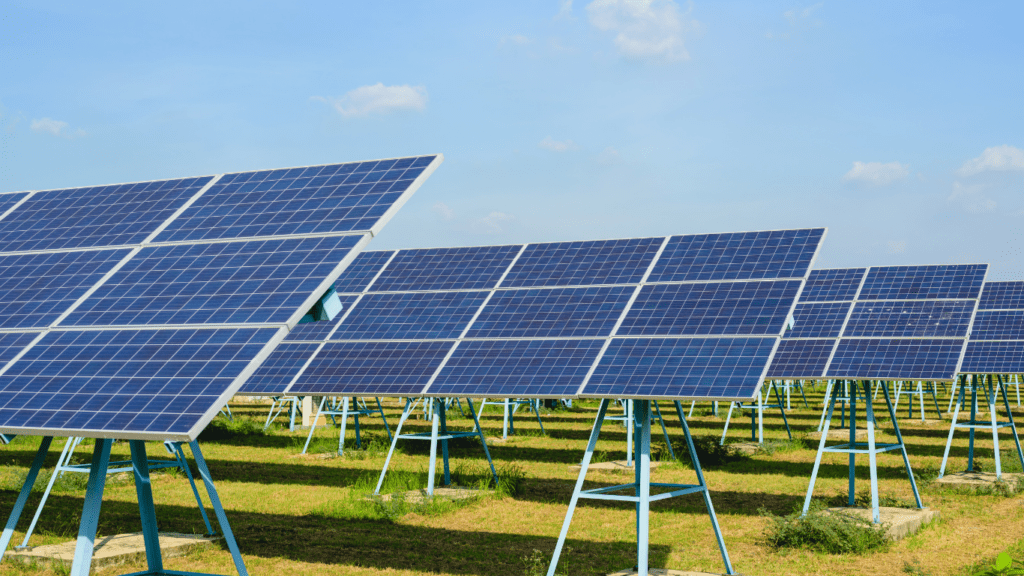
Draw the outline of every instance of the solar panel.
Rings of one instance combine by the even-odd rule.
[[[388,261],[395,253],[394,251],[368,251],[360,253],[352,263],[335,282],[336,291],[340,294],[349,293],[359,293],[366,289],[375,276],[380,272]]]
[[[982,292],[980,302],[960,371],[964,373],[977,374],[1007,374],[1024,372],[1024,282],[985,282]]]
[[[852,305],[850,302],[829,302],[823,303],[797,304],[793,315],[794,321],[792,329],[786,332],[785,338],[833,338],[838,337]]]
[[[289,384],[320,344],[317,340],[277,345],[322,297],[370,239],[442,160],[439,156],[420,157],[0,196],[0,204],[18,197],[0,220],[0,305],[5,313],[0,328],[40,328],[45,332],[0,332],[0,432],[7,433],[192,441],[244,381],[264,391]],[[373,269],[374,262],[363,262],[349,282]],[[343,308],[356,301],[355,295],[342,295]]]
[[[838,342],[827,376],[837,378],[891,380],[906,379],[939,380],[951,380],[955,374],[965,343],[964,339],[846,339]]]
[[[305,365],[307,361],[320,347],[320,343],[281,342],[238,391],[237,394],[258,396],[267,395],[274,395],[285,389],[294,379]]]
[[[967,333],[977,302],[976,300],[954,300],[952,301],[930,301],[858,302],[854,307],[844,333],[845,337],[880,337],[884,338],[903,337],[961,337]]]
[[[904,266],[874,267],[870,269],[859,297],[862,300],[933,299],[949,298],[954,299],[979,298],[987,269],[987,264],[972,265]]]
[[[291,394],[410,396],[564,397],[569,396],[749,398],[756,392],[824,233],[824,229],[460,248],[438,248],[364,254],[345,289],[359,297],[336,320],[299,325],[285,340],[289,342],[319,342],[323,344],[291,386],[276,392]]]
[[[783,339],[773,357],[772,363],[767,373],[768,378],[777,379],[813,379],[820,378],[824,371],[836,343],[836,339],[809,339],[803,340]]]
[[[800,298],[801,302],[853,301],[867,269],[863,268],[845,268],[843,269],[834,269],[812,270]]]

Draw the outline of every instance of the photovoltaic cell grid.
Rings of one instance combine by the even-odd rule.
[[[363,253],[337,281],[338,291],[362,292],[348,312],[332,321],[298,325],[285,339],[290,342],[320,341],[325,344],[291,386],[276,393],[535,397],[598,396],[748,398],[755,392],[823,236],[824,229],[676,237]],[[452,305],[456,294],[466,306]]]
[[[794,328],[786,333],[768,373],[770,378],[822,378],[951,380],[955,375],[972,323],[977,327],[975,315],[987,265],[877,267],[866,269],[836,269],[812,273],[805,291],[813,302],[842,298],[851,301],[852,305],[806,303],[803,296],[794,313]],[[849,312],[841,317],[838,312],[840,305]]]
[[[1015,281],[1011,282],[985,282],[983,289],[978,310],[961,367],[961,373],[980,374],[1005,374],[1024,373],[1024,282]]]
[[[260,362],[355,256],[356,252],[442,160],[436,156],[421,157],[108,186],[0,195],[0,212],[17,207],[0,219],[0,328],[25,330],[0,334],[0,431],[9,433],[73,435],[155,439],[193,439],[247,376],[267,386],[301,367],[318,343],[282,345],[282,354],[291,353],[291,364],[278,357],[257,371]],[[344,306],[356,298],[342,297]],[[49,330],[40,339],[38,328]]]

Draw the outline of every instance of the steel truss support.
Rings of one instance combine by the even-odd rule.
[[[345,439],[348,416],[354,417],[356,447],[361,449],[361,437],[359,417],[379,414],[382,420],[390,442],[393,438],[379,398],[375,398],[376,408],[370,408],[364,402],[361,406],[356,396],[351,398],[351,405],[349,397],[342,397],[339,403],[338,398],[333,398],[331,404],[325,407],[328,397],[324,396],[321,401],[315,416],[311,424],[309,433],[301,454],[306,454],[318,422],[321,416],[329,417],[334,421],[336,416],[341,418],[340,432],[337,452],[339,456],[343,454],[343,447]]]
[[[950,449],[954,433],[957,428],[969,428],[969,440],[967,472],[974,472],[974,457],[975,433],[977,429],[991,430],[993,442],[996,479],[1002,479],[1001,457],[998,439],[999,428],[1010,428],[1022,467],[1024,467],[1024,457],[1006,392],[1006,383],[1001,375],[960,375],[959,392],[953,391],[957,399],[938,477],[944,476]],[[985,394],[989,405],[989,422],[977,421],[978,396],[979,387]],[[970,386],[970,419],[962,424],[957,422],[960,411],[964,401],[966,388]],[[997,422],[996,405],[996,393],[1001,393],[1004,407],[1008,416],[1008,422]]]
[[[539,399],[521,399],[504,398],[502,402],[504,408],[503,417],[503,428],[502,439],[506,440],[509,434],[515,434],[514,425],[514,413],[522,406],[526,406],[531,410],[533,410],[542,434],[546,434],[541,420]],[[482,415],[484,409],[488,403],[485,397],[481,403],[479,410],[479,415]],[[491,404],[498,404],[498,402],[491,402]]]
[[[652,483],[650,476],[651,400],[635,400],[633,414],[635,421],[634,431],[636,452],[635,459],[635,479],[633,483],[601,488],[583,490],[583,486],[610,400],[604,399],[601,403],[581,466],[580,472],[554,552],[547,576],[554,576],[579,498],[632,502],[635,506],[637,545],[637,563],[635,568],[640,576],[649,576],[649,508],[651,502],[694,493],[702,493],[728,575],[735,574],[729,559],[688,426],[679,401],[674,403],[685,434],[688,449],[698,480],[696,485]],[[650,493],[652,487],[669,491],[654,495]],[[614,494],[614,492],[632,491],[632,495]]]
[[[907,389],[903,390],[904,384],[903,380],[896,383],[894,409],[898,410],[898,406],[901,396],[908,395],[908,418],[913,418],[913,402],[914,396],[918,397],[920,405],[920,413],[921,421],[925,422],[925,395],[930,394],[933,400],[937,415],[940,420],[943,419],[942,412],[937,400],[936,389],[936,383],[932,382],[917,381],[915,387],[913,382],[907,382]]]
[[[763,403],[768,400],[769,391],[765,391],[762,397],[762,389],[758,390],[757,402],[747,404],[740,402],[731,402],[720,442],[720,445],[724,445],[730,422],[732,413],[734,409],[751,411],[751,440],[763,444],[763,410],[770,408],[778,408],[782,416],[788,437],[792,441],[792,435],[785,412],[785,407],[777,386],[770,383],[766,386],[775,392],[776,404],[769,404]]]
[[[294,432],[295,426],[296,416],[302,413],[301,403],[301,398],[297,396],[276,396],[272,398],[272,402],[264,428],[265,431],[275,419],[287,408],[289,409],[289,430]]]
[[[848,506],[855,506],[855,459],[857,454],[867,454],[869,459],[870,488],[873,523],[880,523],[877,471],[877,454],[893,450],[900,450],[902,455],[917,507],[923,507],[887,386],[882,386],[883,395],[894,429],[897,442],[892,444],[880,444],[875,442],[876,422],[871,397],[871,381],[863,380],[862,384],[865,402],[865,419],[867,430],[867,443],[857,442],[856,438],[857,410],[857,382],[850,382],[849,409],[849,443],[825,447],[838,394],[832,394],[827,409],[827,415],[822,432],[803,508],[804,516],[808,512],[823,453],[827,452],[848,453]]]
[[[112,439],[96,439],[89,474],[75,552],[70,571],[70,576],[87,576],[90,572],[105,481],[109,471]],[[143,441],[133,439],[130,443],[131,455],[131,468],[135,481],[147,561],[147,570],[125,576],[208,576],[198,572],[172,571],[163,568],[155,510],[149,473],[150,468]],[[231,553],[239,576],[249,576],[213,483],[208,468],[197,443],[193,441],[189,443],[198,470],[203,480],[225,541]],[[0,561],[9,544],[33,485],[51,444],[52,437],[44,437],[0,540]],[[177,444],[178,456],[184,458],[181,446]]]
[[[395,432],[380,476],[373,494],[378,495],[383,485],[390,462],[399,439],[420,440],[430,441],[430,456],[428,470],[427,495],[432,496],[434,491],[437,454],[437,445],[440,440],[442,448],[444,479],[444,486],[451,486],[448,446],[448,441],[458,438],[475,436],[479,438],[492,473],[494,485],[498,486],[498,477],[485,440],[472,400],[467,398],[468,406],[474,421],[475,431],[465,432],[450,432],[447,427],[445,402],[443,398],[408,398]],[[401,430],[416,404],[420,402],[433,404],[431,433],[420,433],[402,434]]]

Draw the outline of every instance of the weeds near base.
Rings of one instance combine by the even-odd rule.
[[[534,549],[530,555],[521,557],[525,568],[524,572],[524,576],[545,576],[550,562],[550,557],[541,550]],[[574,550],[570,547],[566,546],[563,551],[563,571],[556,571],[556,576],[568,576],[568,561],[564,558]]]
[[[830,512],[819,502],[813,502],[806,516],[801,517],[800,510],[786,516],[777,516],[762,508],[758,512],[768,520],[768,524],[763,533],[764,544],[774,550],[785,548],[807,549],[830,554],[861,554],[876,550],[887,548],[890,543],[886,535],[884,526],[878,526],[864,519],[839,512]]]

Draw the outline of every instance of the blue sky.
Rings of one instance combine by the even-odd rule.
[[[1024,34],[1020,33],[1024,4],[1017,2],[699,2],[601,0],[488,2],[230,3],[109,3],[101,10],[83,3],[7,2],[0,9],[0,191],[45,189],[442,152],[447,160],[371,246],[377,248],[493,244],[819,226],[830,229],[817,267],[970,262],[990,262],[989,279],[1024,279]]]

